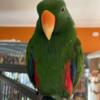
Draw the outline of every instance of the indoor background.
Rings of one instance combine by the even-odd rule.
[[[79,99],[79,98],[74,100],[100,100],[100,0],[65,0],[66,4],[67,7],[75,23],[75,26],[77,31],[77,35],[79,38],[81,42],[83,51],[86,58],[84,62],[86,67],[85,73],[86,74],[82,76],[86,78],[81,81],[85,83],[83,85],[82,82],[79,86],[79,89],[76,90],[78,91],[83,87],[86,87],[84,91],[84,88],[80,91],[82,92],[86,91],[85,97],[86,95],[85,99]],[[36,9],[36,5],[42,0],[0,0],[0,43],[9,42],[20,42],[24,44],[27,44],[29,40],[34,33],[36,24],[38,17]],[[23,56],[22,55],[20,59],[21,60],[16,61],[16,63],[21,62],[23,66],[25,64],[24,62],[25,60]],[[1,44],[0,47],[1,51],[3,47],[3,45],[8,45],[10,44]],[[17,79],[20,80],[20,75],[17,74]],[[93,88],[93,91],[91,92],[90,86],[91,87]],[[95,85],[95,79],[98,84]],[[22,49],[26,47],[26,45],[22,47]],[[13,74],[15,73],[11,74],[9,75],[11,76],[15,75]],[[97,81],[97,77],[99,77],[98,82]],[[5,47],[7,50],[7,46]],[[15,54],[17,52],[16,50]],[[8,61],[7,64],[9,63]]]

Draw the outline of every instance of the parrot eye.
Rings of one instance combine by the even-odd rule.
[[[62,9],[61,7],[61,12],[64,12],[65,11],[64,6]]]

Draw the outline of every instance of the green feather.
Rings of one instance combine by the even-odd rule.
[[[83,54],[81,50],[80,43],[77,38],[76,35],[76,31],[74,27],[74,23],[67,9],[63,0],[44,0],[38,4],[37,9],[39,16],[39,18],[37,22],[36,29],[34,35],[29,42],[28,46],[27,51],[28,52],[32,51],[32,55],[34,55],[34,59],[36,63],[37,67],[37,73],[39,77],[40,82],[39,91],[44,95],[56,95],[61,97],[63,96],[68,97],[68,95],[64,87],[64,75],[65,71],[64,69],[64,65],[72,59],[74,58],[76,60],[77,66],[77,70],[76,79],[74,83],[73,82],[74,87],[75,87],[79,79],[82,72],[83,56]],[[41,23],[41,14],[45,9],[51,11],[56,17],[56,23],[55,27],[51,40],[48,41],[43,31]],[[29,53],[27,53],[27,62],[29,59]],[[31,75],[31,71],[29,71],[29,69],[28,67],[28,72],[29,76]],[[74,55],[73,51],[74,47],[76,50]],[[62,12],[62,7],[65,10],[63,11]],[[27,63],[27,66],[29,67],[29,63]]]
[[[78,38],[75,44],[75,48],[76,52],[75,56],[77,67],[76,78],[74,84],[73,83],[74,89],[76,87],[77,83],[78,83],[81,76],[83,72],[83,64],[84,64],[83,60],[84,62],[83,58],[84,60],[83,54],[80,43],[80,40],[79,42]]]

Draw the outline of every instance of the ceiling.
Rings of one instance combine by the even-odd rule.
[[[36,23],[38,16],[36,12],[36,6],[40,0],[0,0],[0,26],[35,26],[36,24]],[[65,0],[67,8],[68,8],[71,15],[75,22],[77,27],[100,27],[100,0]]]

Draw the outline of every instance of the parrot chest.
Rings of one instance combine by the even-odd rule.
[[[46,57],[42,57],[44,58],[40,58],[37,65],[37,72],[40,82],[40,88],[39,86],[40,91],[44,94],[46,93],[47,94],[52,94],[50,93],[55,94],[59,94],[57,93],[61,94],[63,89],[64,79],[64,65],[63,61],[60,60],[60,58],[54,57],[53,58],[49,57],[50,58]],[[52,57],[52,54],[51,55]]]
[[[37,44],[38,46],[35,47],[34,45],[34,56],[36,61],[37,67],[37,72],[40,83],[39,86],[39,90],[44,94],[60,94],[60,96],[63,92],[64,88],[64,66],[67,61],[67,60],[70,56],[71,53],[68,52],[71,50],[67,48],[69,47],[65,44],[61,45],[57,45],[55,42],[55,45],[52,45],[48,44],[50,45],[42,44],[41,42],[41,45]]]

